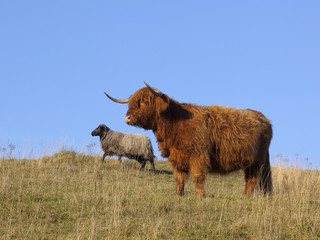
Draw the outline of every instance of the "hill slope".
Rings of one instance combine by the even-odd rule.
[[[279,239],[316,239],[320,237],[320,171],[273,168],[274,195],[270,198],[257,193],[248,198],[242,198],[244,179],[242,171],[224,176],[216,175],[208,175],[206,186],[207,198],[200,198],[194,196],[195,189],[190,179],[184,197],[174,195],[175,183],[169,163],[165,161],[156,161],[157,174],[149,171],[138,172],[139,164],[135,161],[124,161],[120,164],[117,160],[109,159],[102,165],[99,158],[70,152],[62,152],[51,156],[33,160],[0,160],[0,239]]]

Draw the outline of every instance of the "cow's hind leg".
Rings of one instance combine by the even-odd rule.
[[[267,193],[271,194],[273,190],[272,178],[271,174],[271,170],[269,157],[269,153],[267,153],[266,156],[266,160],[264,164],[262,165],[260,175],[259,186],[260,184],[260,189],[263,190],[264,194],[268,194]]]
[[[245,174],[245,189],[243,194],[245,195],[252,194],[257,183],[258,179],[259,167],[258,167],[254,165],[252,166],[250,166],[244,170]]]

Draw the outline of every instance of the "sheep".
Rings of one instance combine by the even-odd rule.
[[[152,145],[150,139],[146,135],[140,134],[130,134],[113,131],[105,125],[101,124],[90,134],[93,136],[100,136],[100,143],[101,147],[104,152],[102,159],[102,164],[106,156],[118,155],[118,159],[121,163],[121,157],[126,157],[130,159],[134,159],[141,163],[141,167],[140,170],[143,170],[145,166],[147,161],[149,161],[152,167],[152,171],[155,171],[154,161],[154,157]]]

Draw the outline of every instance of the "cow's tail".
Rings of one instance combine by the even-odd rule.
[[[261,168],[261,174],[259,184],[260,185],[260,189],[266,194],[272,194],[273,190],[272,178],[271,169],[270,165],[269,152],[267,152],[265,162]]]

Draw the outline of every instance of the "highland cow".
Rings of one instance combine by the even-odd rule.
[[[154,162],[154,157],[152,145],[150,139],[146,135],[140,134],[129,134],[113,131],[105,125],[101,124],[90,134],[93,136],[100,136],[100,144],[104,152],[102,159],[103,163],[106,156],[117,155],[120,162],[121,162],[121,157],[126,157],[130,159],[134,159],[141,163],[141,167],[140,170],[143,170],[145,166],[147,161],[149,161],[152,167],[152,170],[155,171]]]
[[[205,177],[208,172],[225,174],[240,169],[244,170],[245,176],[245,186],[244,195],[251,194],[258,182],[261,190],[265,193],[272,193],[272,178],[268,151],[272,136],[272,127],[269,120],[260,112],[249,109],[240,109],[215,105],[209,106],[200,106],[178,102],[145,83],[147,87],[142,88],[137,91],[126,100],[119,100],[111,97],[105,93],[110,100],[120,103],[128,103],[128,109],[125,119],[127,124],[145,129],[151,129],[156,136],[159,148],[163,157],[168,158],[172,166],[176,182],[176,193],[184,196],[184,188],[190,172],[196,189],[196,195],[205,196]]]

